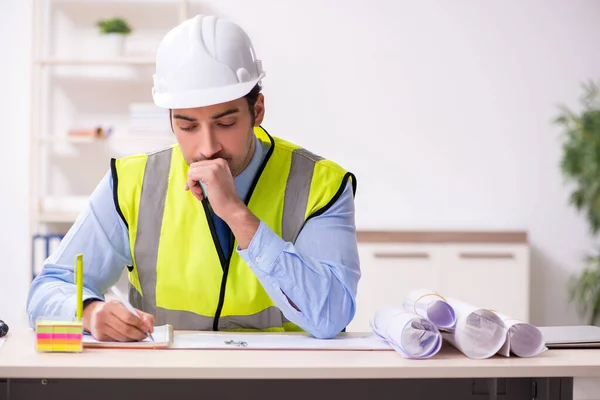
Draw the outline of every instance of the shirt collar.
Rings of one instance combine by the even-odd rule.
[[[236,192],[239,198],[243,200],[245,199],[248,193],[256,175],[263,161],[266,151],[265,147],[263,147],[263,143],[254,135],[255,147],[254,153],[252,158],[245,169],[242,171],[235,177],[234,182],[236,188]],[[269,144],[264,144],[268,148]]]

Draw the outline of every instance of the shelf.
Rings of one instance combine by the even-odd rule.
[[[88,59],[66,58],[44,58],[37,61],[38,65],[49,66],[57,66],[61,65],[68,66],[155,66],[155,58],[151,57],[121,57],[123,58],[105,59]]]
[[[48,230],[60,232],[72,225],[87,205],[90,197],[71,194],[92,192],[95,182],[90,183],[79,168],[84,166],[89,175],[98,176],[105,171],[106,156],[115,157],[144,153],[174,145],[178,142],[170,129],[168,117],[154,121],[143,121],[149,129],[139,129],[130,107],[134,103],[152,103],[151,93],[152,77],[156,63],[156,49],[167,32],[188,17],[189,0],[35,0],[32,6],[32,28],[33,56],[31,60],[32,87],[30,141],[31,150],[30,231],[32,235]],[[117,16],[124,17],[135,31],[126,41],[122,54],[106,52],[96,25],[98,20]],[[68,136],[70,128],[91,129],[103,123],[113,127],[112,137]],[[45,191],[46,182],[57,183]]]
[[[58,136],[56,137],[44,137],[39,139],[39,143],[71,143],[75,144],[82,143],[80,144],[95,143],[109,143],[113,142],[118,143],[134,143],[138,142],[142,143],[146,143],[154,141],[159,142],[166,142],[175,143],[175,139],[174,136],[129,136],[131,137],[123,136],[118,136],[105,138],[81,137]]]
[[[99,5],[104,6],[108,5],[112,6],[127,5],[166,5],[181,6],[183,2],[188,0],[52,0],[52,3],[59,5],[63,4],[68,5]]]
[[[38,220],[43,222],[66,223],[73,223],[84,208],[86,207],[89,200],[89,196],[69,196],[65,197],[57,196],[48,196],[41,199],[39,203]]]
[[[51,223],[74,223],[79,214],[74,212],[46,212],[38,214],[38,221],[42,222]]]

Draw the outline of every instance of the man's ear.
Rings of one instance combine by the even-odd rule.
[[[255,120],[254,126],[260,126],[264,118],[265,110],[264,99],[264,95],[261,93],[258,94],[257,100],[254,106]]]

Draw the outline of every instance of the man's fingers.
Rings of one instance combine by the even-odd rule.
[[[107,321],[108,325],[126,337],[127,340],[141,340],[145,338],[147,329],[143,326],[144,322],[142,319],[132,313],[121,303],[117,303],[112,309],[113,317]]]
[[[136,309],[136,310],[140,315],[142,322],[141,327],[144,331],[152,333],[154,330],[154,316],[152,315]]]
[[[202,188],[199,182],[200,181],[207,185],[210,185],[219,181],[218,177],[219,175],[219,171],[226,168],[229,173],[228,164],[224,159],[219,159],[215,160],[211,160],[208,164],[206,161],[192,164],[188,171],[188,178],[186,182],[186,190],[191,190],[196,197],[201,196],[200,200],[204,197],[202,193]]]
[[[110,318],[109,325],[110,325],[124,335],[133,340],[142,340],[146,335],[142,319],[138,317],[125,308],[126,307],[119,302],[112,310],[114,318]]]
[[[113,318],[108,322],[109,326],[120,334],[124,337],[124,341],[137,341],[142,340],[146,337],[146,333],[142,329],[125,323],[121,320],[117,318]]]
[[[145,331],[152,333],[154,332],[154,318],[152,315],[141,312],[140,313],[142,317],[142,329]]]
[[[204,197],[202,188],[198,182],[198,181],[192,179],[188,179],[186,182],[186,189],[184,190],[190,190],[192,193],[197,199],[201,201]]]
[[[129,341],[126,336],[121,333],[117,330],[109,325],[105,325],[103,328],[103,332],[105,336],[107,336],[109,341],[113,341],[124,342]]]
[[[91,318],[91,325],[90,329],[93,335],[97,340],[106,341],[117,341],[121,342],[142,340],[146,338],[146,332],[153,330],[154,321],[154,317],[149,314],[141,312],[139,317],[130,312],[122,303],[115,301],[110,301],[99,306],[93,309],[94,312]]]
[[[188,184],[190,187],[194,184],[189,182],[201,181],[207,183],[213,182],[220,170],[224,169],[224,166],[227,166],[227,171],[229,171],[227,162],[223,159],[222,162],[196,165],[192,164],[188,171]]]
[[[202,200],[204,196],[203,195],[203,191],[201,186],[200,185],[196,185],[191,188],[192,193],[193,193],[198,200]]]
[[[96,327],[92,332],[93,337],[97,340],[102,341],[117,341],[121,342],[126,341],[126,337],[115,329],[105,323],[103,323]]]
[[[130,312],[124,305],[119,302],[116,302],[115,306],[110,309],[113,315],[125,324],[137,327],[141,326],[141,319],[137,316]]]

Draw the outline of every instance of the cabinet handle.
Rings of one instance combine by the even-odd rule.
[[[417,252],[406,253],[400,252],[384,252],[386,253],[378,252],[374,253],[375,258],[389,258],[412,259],[429,259],[429,253]]]
[[[464,253],[460,253],[459,257],[463,259],[514,259],[515,257],[513,253],[482,253],[476,252],[472,253],[466,252],[462,252]]]

